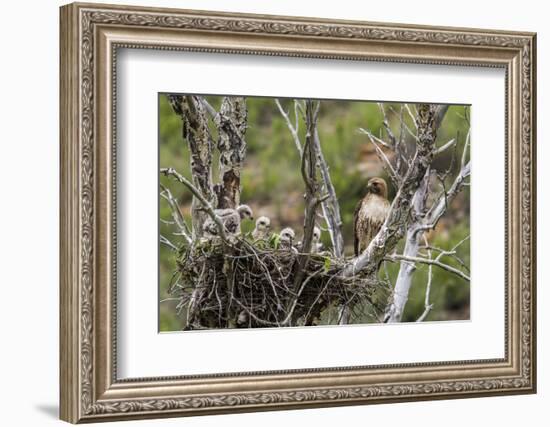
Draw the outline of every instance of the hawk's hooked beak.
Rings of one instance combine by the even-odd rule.
[[[379,194],[380,192],[380,188],[374,183],[370,183],[372,184],[368,184],[367,189],[368,191],[372,193]]]

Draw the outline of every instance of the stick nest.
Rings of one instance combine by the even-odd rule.
[[[223,243],[220,239],[202,240],[180,250],[177,266],[169,292],[178,296],[178,312],[186,317],[186,329],[235,328],[298,326],[338,323],[338,307],[344,305],[351,309],[352,319],[346,323],[353,323],[353,317],[365,323],[365,316],[379,316],[381,306],[386,302],[388,292],[382,292],[383,298],[375,292],[388,289],[387,284],[376,277],[367,277],[361,274],[351,277],[343,277],[341,273],[346,264],[345,259],[335,259],[328,251],[310,255],[300,279],[296,279],[297,271],[296,264],[299,254],[297,248],[280,246],[277,242],[267,241],[251,242],[239,236],[229,244]]]

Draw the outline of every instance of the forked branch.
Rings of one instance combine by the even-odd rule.
[[[224,225],[218,216],[216,215],[212,206],[209,202],[193,184],[182,175],[180,174],[172,168],[161,168],[160,172],[166,176],[171,177],[187,187],[191,192],[197,199],[201,205],[200,209],[206,212],[214,222],[217,227],[219,235],[224,242],[228,242],[227,236]]]

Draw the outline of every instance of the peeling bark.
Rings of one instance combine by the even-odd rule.
[[[191,96],[169,95],[169,100],[173,110],[182,118],[182,136],[188,143],[190,154],[191,169],[193,184],[201,193],[208,202],[212,204],[215,200],[215,196],[212,190],[212,175],[211,171],[212,163],[212,148],[213,144],[204,107],[199,97]],[[192,213],[193,233],[194,237],[200,237],[203,231],[202,228],[206,215],[201,209],[201,204],[194,195],[192,202]]]
[[[240,203],[240,178],[242,166],[246,153],[246,147],[245,136],[247,125],[247,111],[245,97],[224,97],[222,103],[219,113],[215,116],[215,121],[218,128],[219,137],[217,147],[220,153],[219,168],[221,183],[215,185],[215,192],[217,196],[218,203],[217,207],[220,209],[229,208],[236,208]]]

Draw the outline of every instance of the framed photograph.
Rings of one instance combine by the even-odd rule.
[[[536,37],[528,33],[86,4],[73,4],[61,7],[61,304],[61,419],[74,423],[84,422],[527,393],[536,391],[536,226],[535,139]]]

